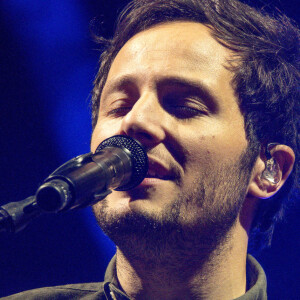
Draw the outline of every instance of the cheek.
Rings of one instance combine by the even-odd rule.
[[[91,144],[90,149],[91,147],[91,152],[93,152],[93,154],[100,143],[102,139],[101,138],[97,132],[97,128],[95,128],[93,132],[91,140]]]
[[[231,126],[215,126],[213,131],[211,127],[204,130],[200,134],[194,134],[188,138],[185,138],[184,144],[186,149],[188,149],[187,154],[187,162],[189,162],[189,166],[193,169],[203,170],[213,168],[216,166],[229,162],[233,162],[237,160],[246,148],[247,144],[245,133],[241,125],[238,129]]]
[[[115,120],[106,120],[102,119],[101,121],[97,123],[93,132],[91,140],[91,151],[94,152],[100,143],[107,138],[118,134],[120,126],[119,125]]]

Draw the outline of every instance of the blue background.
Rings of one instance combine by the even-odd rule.
[[[94,20],[102,24],[97,32],[107,37],[111,36],[116,15],[128,1],[106,0],[54,0],[50,1],[32,0],[0,0],[0,66],[1,108],[0,129],[1,145],[0,150],[1,190],[0,205],[13,201],[21,200],[35,193],[36,189],[49,174],[61,164],[77,155],[89,152],[89,143],[91,132],[89,102],[93,79],[97,71],[99,54],[98,47],[92,40],[89,23]],[[0,234],[0,297],[32,288],[82,282],[102,281],[106,265],[115,251],[114,246],[102,233],[94,220],[90,208],[56,215],[45,215],[35,220],[23,231],[14,235]],[[300,299],[300,266],[298,255],[300,249],[299,238],[299,204],[290,213],[286,222],[277,226],[272,247],[266,251],[258,258],[267,273],[269,294],[269,299]],[[279,2],[269,1],[294,19],[299,18],[299,4],[294,1]],[[260,7],[261,2],[251,2]]]

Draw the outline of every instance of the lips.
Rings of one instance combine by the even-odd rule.
[[[147,173],[146,178],[157,178],[163,180],[169,180],[173,178],[172,172],[162,164],[159,162],[153,159],[149,158],[149,168]]]

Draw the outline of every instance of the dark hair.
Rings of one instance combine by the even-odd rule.
[[[298,137],[299,127],[299,48],[300,34],[296,26],[285,16],[272,17],[245,4],[235,0],[135,0],[128,5],[119,17],[114,37],[110,41],[99,37],[99,42],[105,47],[100,59],[100,67],[94,83],[92,99],[92,119],[93,129],[97,121],[101,94],[111,65],[118,52],[129,39],[137,33],[157,24],[181,20],[198,22],[211,26],[216,40],[226,47],[232,49],[236,55],[229,63],[235,75],[233,81],[239,103],[240,109],[244,117],[246,133],[253,164],[261,150],[268,142],[274,142],[290,146],[296,154],[296,161],[294,169],[288,180],[278,193],[267,201],[261,201],[258,208],[253,223],[250,240],[255,249],[270,245],[275,223],[282,218],[284,212],[292,191],[298,181],[299,153],[299,141]]]

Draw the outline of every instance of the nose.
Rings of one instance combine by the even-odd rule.
[[[165,112],[159,102],[156,96],[148,94],[138,99],[135,103],[131,109],[123,119],[121,125],[121,133],[132,137],[136,139],[142,143],[146,148],[151,148],[165,139],[166,131],[166,117]]]

